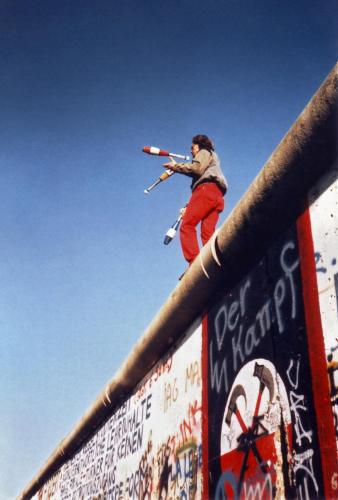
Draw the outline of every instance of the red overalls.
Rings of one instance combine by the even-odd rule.
[[[222,190],[214,182],[206,182],[197,186],[194,190],[188,204],[184,214],[180,230],[180,237],[183,254],[190,265],[199,253],[199,246],[197,236],[196,226],[201,222],[201,238],[203,247],[211,237],[215,230],[219,215],[224,210],[224,200]]]

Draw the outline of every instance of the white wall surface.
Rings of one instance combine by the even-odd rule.
[[[325,344],[326,357],[331,393],[331,400],[334,416],[338,450],[338,301],[337,297],[338,289],[338,166],[334,167],[329,173],[315,188],[311,194],[310,216],[315,252],[317,281],[322,325]],[[338,473],[337,475],[337,488],[338,486]]]

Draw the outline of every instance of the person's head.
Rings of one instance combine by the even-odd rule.
[[[205,135],[200,134],[195,136],[192,139],[191,151],[193,156],[194,156],[198,153],[197,152],[203,149],[204,149],[210,152],[214,151],[214,145],[212,141]]]

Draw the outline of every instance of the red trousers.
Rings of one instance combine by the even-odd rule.
[[[204,183],[196,187],[193,192],[186,209],[182,222],[180,230],[180,237],[183,255],[190,265],[199,253],[199,247],[196,228],[199,223],[201,223],[201,238],[203,247],[211,237],[215,230],[219,215],[224,210],[224,201],[223,194],[217,184],[211,182],[209,183]]]

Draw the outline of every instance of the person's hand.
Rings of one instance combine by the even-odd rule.
[[[170,161],[171,159],[170,163],[167,163],[163,164],[163,166],[164,168],[172,170],[172,168],[177,162],[173,160],[174,159],[170,157]]]

